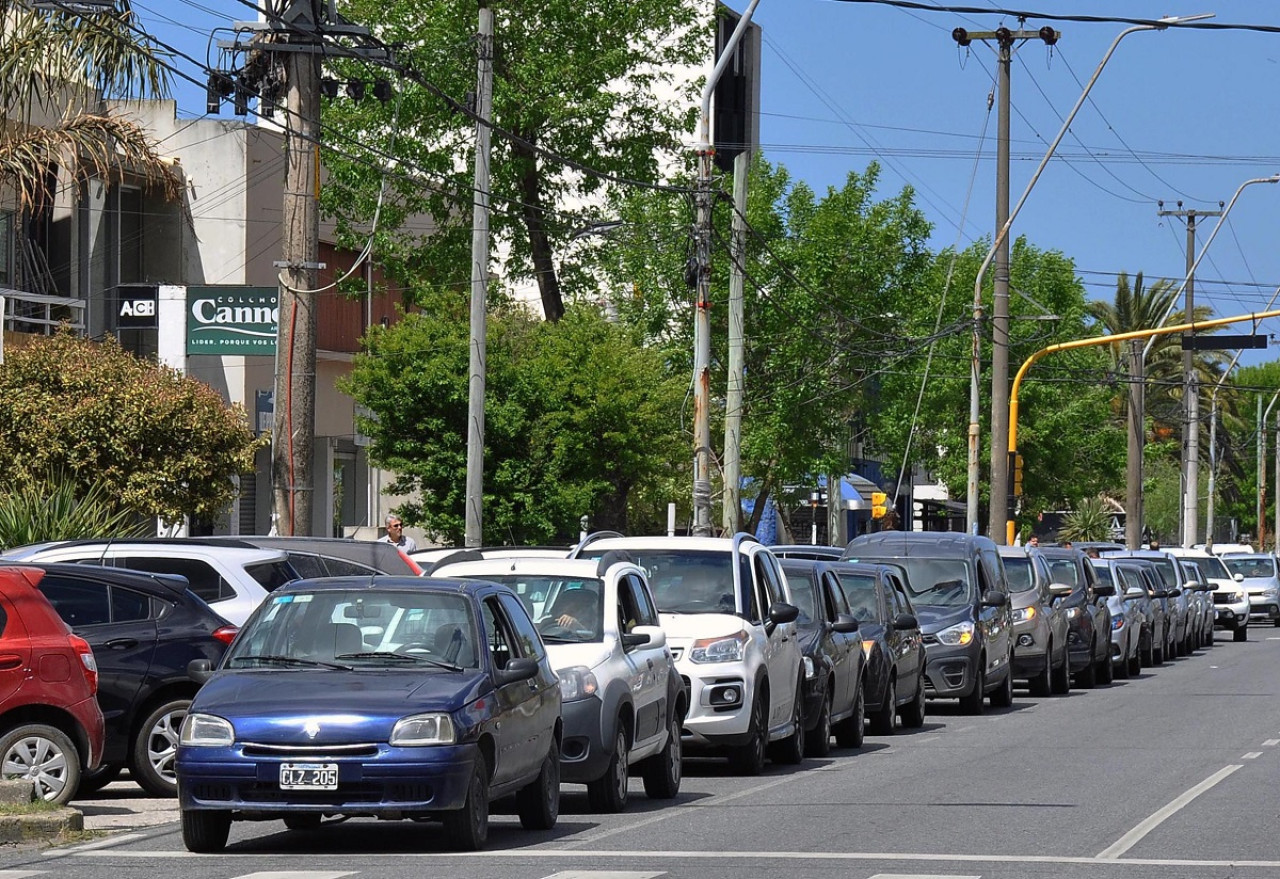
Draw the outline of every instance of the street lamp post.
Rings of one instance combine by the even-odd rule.
[[[1148,30],[1163,30],[1170,26],[1211,18],[1212,12],[1187,16],[1173,16],[1161,18],[1157,23],[1133,26],[1121,32],[1111,44],[1044,156],[1019,200],[999,231],[991,247],[979,268],[974,286],[973,308],[974,318],[970,394],[970,420],[968,434],[968,471],[966,529],[969,533],[976,533],[978,529],[980,457],[980,376],[981,370],[980,347],[980,327],[983,313],[982,286],[985,273],[1008,234],[1013,223],[1043,171],[1121,40],[1131,33]],[[1003,401],[995,400],[992,406],[1000,406]]]

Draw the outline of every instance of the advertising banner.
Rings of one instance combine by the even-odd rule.
[[[201,287],[187,287],[187,355],[260,355],[271,356],[275,354],[278,325],[278,289],[274,287],[247,287],[243,286]]]

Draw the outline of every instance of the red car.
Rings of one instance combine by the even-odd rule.
[[[31,780],[37,797],[55,803],[66,803],[77,789],[82,772],[96,768],[102,756],[104,744],[104,719],[96,699],[99,671],[89,642],[73,634],[37,587],[44,574],[39,570],[18,566],[0,566],[0,776]]]

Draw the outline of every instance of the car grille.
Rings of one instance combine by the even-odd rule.
[[[281,790],[277,784],[267,783],[252,783],[239,786],[242,801],[249,803],[266,803],[285,802],[299,804],[319,804],[360,802],[379,803],[383,801],[385,789],[388,802],[405,799],[394,794],[393,789],[419,787],[415,785],[400,785],[388,786],[362,783],[340,784],[337,791]]]
[[[1233,597],[1230,593],[1215,592],[1213,595],[1213,602],[1215,605],[1232,603]]]
[[[673,660],[678,661],[682,658],[684,649],[680,647],[674,647],[670,648]]]
[[[285,745],[254,743],[247,743],[242,747],[246,757],[304,757],[310,759],[317,759],[327,757],[339,758],[344,757],[369,757],[378,755],[378,745],[370,743],[320,745]]]
[[[926,634],[922,636],[922,643],[925,645],[936,645],[940,643],[936,635]]]

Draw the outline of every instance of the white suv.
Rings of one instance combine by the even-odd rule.
[[[751,535],[740,534],[730,538],[668,537],[611,537],[585,540],[573,553],[598,559],[611,550],[625,550],[647,574],[670,646],[690,697],[683,731],[685,749],[723,753],[742,774],[760,774],[770,745],[775,761],[798,764],[804,756],[802,701],[804,671],[795,622],[798,616],[785,576],[772,553]]]
[[[282,550],[195,544],[177,540],[79,540],[30,545],[9,550],[0,557],[7,561],[65,562],[107,566],[186,577],[192,590],[230,623],[239,627],[270,592],[299,576]]]
[[[607,552],[599,561],[511,557],[478,561],[454,561],[447,558],[431,571],[431,577],[481,579],[505,584],[519,595],[536,624],[560,680],[564,731],[561,746],[561,781],[587,785],[590,807],[599,812],[621,812],[627,804],[630,766],[639,769],[648,797],[670,799],[678,795],[682,776],[681,726],[686,704],[684,686],[676,669],[644,573],[625,553]],[[453,558],[475,555],[467,551]]]

